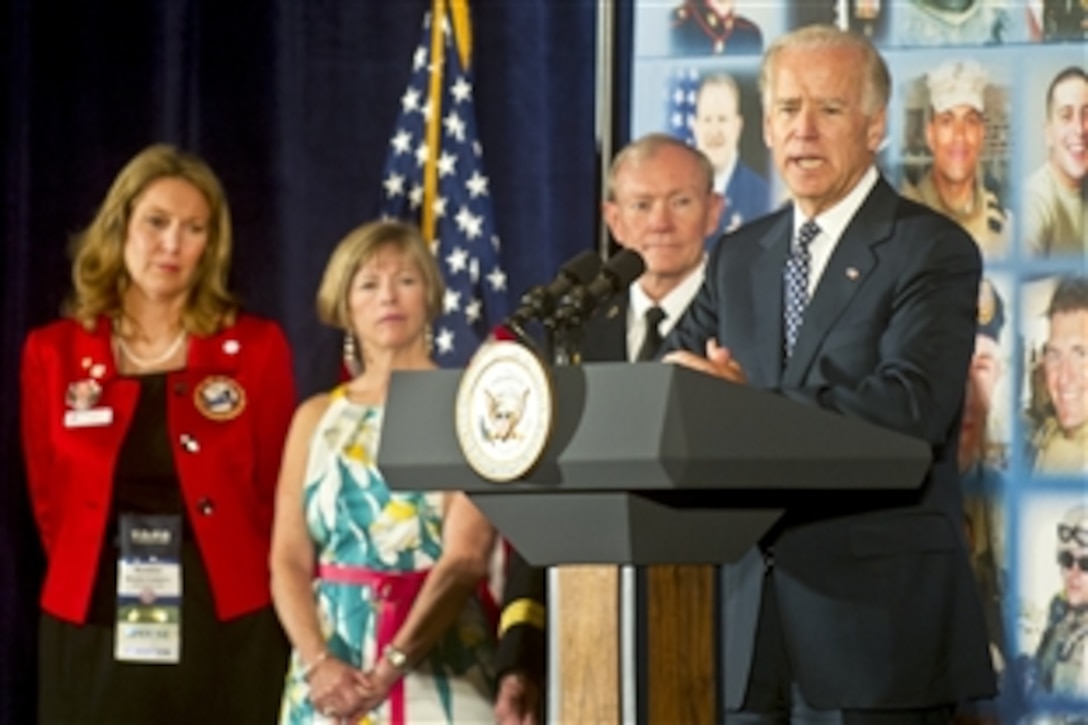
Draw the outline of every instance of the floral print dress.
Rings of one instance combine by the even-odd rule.
[[[311,441],[303,495],[304,514],[318,560],[318,570],[363,568],[379,577],[409,582],[414,591],[441,553],[442,494],[390,491],[375,464],[381,425],[382,407],[352,403],[341,388],[336,389]],[[494,630],[477,599],[471,599],[456,624],[404,678],[402,696],[395,692],[376,710],[359,723],[492,723],[492,699]],[[386,585],[347,583],[336,577],[317,577],[314,582],[314,597],[329,653],[365,671],[372,667],[380,654],[382,632],[396,631],[382,618],[392,615]],[[281,708],[281,725],[332,722],[313,709],[298,653],[293,651]],[[394,603],[402,620],[411,600]]]

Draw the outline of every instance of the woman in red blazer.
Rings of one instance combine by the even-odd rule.
[[[230,212],[218,178],[202,160],[160,144],[135,156],[116,178],[93,222],[76,240],[73,268],[74,289],[63,319],[30,332],[23,351],[21,416],[30,495],[48,563],[41,600],[39,716],[41,722],[274,722],[287,654],[286,642],[270,606],[268,559],[275,488],[282,446],[295,402],[290,350],[277,324],[241,313],[226,284],[231,248]]]

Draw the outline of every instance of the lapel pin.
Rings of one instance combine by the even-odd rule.
[[[224,352],[229,355],[234,355],[238,353],[240,349],[240,343],[235,339],[229,339],[224,342],[222,348]]]
[[[194,403],[199,412],[209,419],[217,421],[226,421],[236,418],[244,410],[246,403],[245,391],[237,381],[225,376],[209,376],[198,384],[194,393]]]
[[[858,279],[860,275],[860,273],[857,268],[853,267],[848,267],[845,272],[846,275],[849,280],[854,281]]]
[[[91,378],[87,378],[69,383],[65,396],[65,401],[68,407],[76,411],[85,411],[93,408],[100,398],[102,389],[98,382]]]

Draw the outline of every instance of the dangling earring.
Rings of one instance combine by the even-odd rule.
[[[425,343],[425,349],[428,356],[433,356],[434,348],[434,340],[433,327],[428,323],[425,327],[424,333]]]
[[[362,366],[357,352],[354,334],[350,330],[345,332],[343,344],[343,361],[346,371],[353,377],[358,376],[362,371]]]

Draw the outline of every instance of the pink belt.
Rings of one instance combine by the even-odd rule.
[[[372,590],[379,605],[376,642],[379,655],[392,640],[406,618],[429,573],[429,569],[405,572],[379,571],[364,567],[327,564],[319,564],[317,572],[320,579],[333,583],[368,587]],[[497,631],[499,608],[485,580],[481,580],[477,590],[477,596],[493,631]],[[392,686],[390,693],[391,725],[405,725],[403,677]]]
[[[322,564],[318,566],[318,578],[328,582],[358,586],[365,586],[372,589],[379,605],[376,638],[378,656],[391,641],[404,621],[429,572],[425,570],[405,572],[381,571],[355,566]],[[403,677],[393,684],[389,694],[392,725],[405,725]]]

